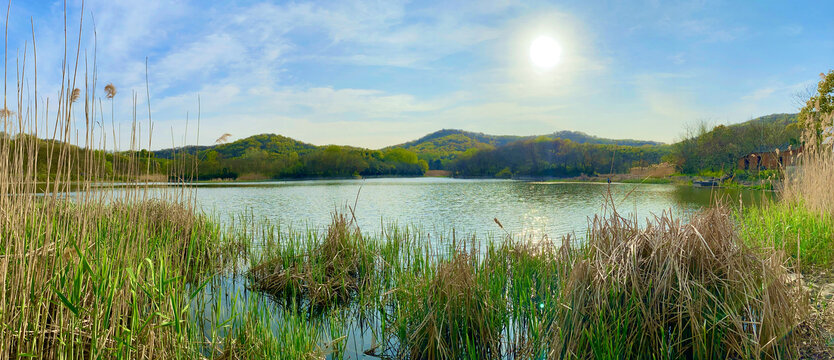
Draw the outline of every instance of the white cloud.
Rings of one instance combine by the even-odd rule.
[[[777,89],[773,87],[767,87],[758,89],[751,93],[742,97],[743,100],[750,100],[755,101],[767,98],[771,96]]]

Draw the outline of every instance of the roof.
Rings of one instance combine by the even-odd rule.
[[[789,142],[779,146],[775,148],[774,147],[764,146],[757,147],[754,151],[750,152],[748,155],[754,154],[771,153],[777,150],[780,152],[786,152],[790,150],[797,150],[802,148],[802,145],[796,146],[792,146]]]

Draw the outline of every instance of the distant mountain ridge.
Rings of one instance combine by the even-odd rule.
[[[667,145],[661,142],[646,140],[602,138],[579,131],[564,130],[542,135],[521,136],[513,135],[494,135],[457,129],[443,129],[430,133],[415,140],[379,149],[384,151],[399,148],[415,152],[420,159],[427,161],[431,169],[442,169],[462,154],[479,150],[487,150],[505,146],[517,141],[540,138],[561,139],[583,144],[617,145],[624,146],[658,146]],[[255,150],[277,155],[302,155],[326,148],[328,145],[318,146],[277,134],[260,134],[223,144],[204,146],[187,146],[178,148],[158,150],[153,152],[157,158],[172,159],[177,154],[187,154],[191,155],[204,154],[213,151],[225,158],[239,158]],[[763,116],[740,123],[726,126],[732,128],[760,125],[788,125],[795,122],[797,114],[773,114]],[[338,146],[345,149],[374,151],[351,146]]]
[[[612,139],[602,138],[577,131],[560,131],[545,135],[520,136],[510,135],[494,135],[457,129],[442,129],[426,135],[418,139],[401,144],[389,146],[382,149],[401,148],[413,151],[419,154],[425,154],[437,151],[461,153],[473,148],[488,148],[504,146],[515,141],[540,137],[559,138],[580,143],[624,145],[629,146],[656,145],[662,145],[662,142],[626,139]],[[266,133],[237,140],[229,143],[213,145],[191,145],[182,147],[162,149],[153,152],[156,157],[170,159],[177,153],[183,153],[193,155],[206,150],[213,150],[226,157],[241,157],[247,149],[254,148],[270,152],[283,154],[293,152],[302,153],[325,146],[314,145],[281,135]],[[342,146],[349,148],[358,148],[351,146]]]
[[[501,147],[517,141],[540,138],[560,139],[580,143],[608,145],[637,146],[654,146],[665,145],[661,142],[626,139],[612,139],[602,138],[577,131],[560,131],[545,135],[524,136],[504,135],[493,135],[456,129],[444,129],[429,134],[416,140],[388,147],[389,148],[403,148],[417,153],[419,157],[427,162],[431,169],[445,169],[449,163],[468,151],[490,149]]]
[[[502,146],[517,140],[536,138],[542,136],[556,139],[557,138],[574,141],[580,143],[603,144],[608,144],[632,146],[653,145],[662,145],[662,142],[644,140],[622,139],[611,139],[598,137],[579,131],[573,131],[565,130],[543,135],[518,136],[514,135],[492,135],[479,132],[473,132],[457,129],[443,129],[434,132],[412,141],[389,147],[400,147],[408,149],[417,146],[421,143],[433,141],[437,139],[445,138],[451,135],[460,135],[468,137],[478,142],[495,146]]]

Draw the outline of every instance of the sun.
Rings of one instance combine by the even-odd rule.
[[[530,59],[535,66],[544,70],[548,70],[553,68],[560,62],[562,49],[556,40],[548,36],[539,36],[530,44]]]

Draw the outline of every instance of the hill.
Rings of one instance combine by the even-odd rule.
[[[397,147],[412,151],[429,164],[430,169],[447,169],[451,162],[468,151],[489,150],[504,146],[517,141],[541,138],[542,136],[529,136],[492,135],[455,129],[444,129],[427,135],[416,140],[393,146],[389,148]],[[543,136],[549,139],[560,139],[582,144],[613,145],[633,146],[654,145],[661,145],[661,142],[624,139],[611,139],[601,138],[577,131],[560,131]]]
[[[740,158],[753,152],[772,151],[779,149],[783,151],[790,146],[796,147],[800,145],[800,132],[796,122],[797,114],[771,114],[746,121],[741,123],[729,125],[719,125],[709,129],[705,125],[683,140],[672,145],[671,160],[682,173],[691,174],[697,174],[705,172],[732,173],[738,174],[737,163]]]
[[[579,131],[559,131],[545,136],[554,139],[570,140],[579,143],[611,145],[633,146],[654,145],[663,145],[662,142],[642,140],[626,139],[614,139],[602,138],[584,133]]]
[[[739,157],[762,148],[780,148],[797,142],[798,134],[795,124],[796,114],[771,114],[733,125],[719,125],[712,129],[706,127],[681,142],[669,145],[653,141],[602,138],[577,131],[561,131],[539,136],[492,135],[455,129],[445,129],[431,133],[416,140],[378,150],[336,145],[318,146],[276,134],[260,134],[225,144],[209,146],[193,146],[155,151],[153,155],[158,159],[199,160],[198,179],[227,178],[290,178],[410,175],[422,175],[428,169],[442,169],[466,176],[494,176],[500,172],[504,176],[569,176],[598,173],[611,170],[627,171],[629,167],[653,164],[667,157],[683,172],[726,171],[732,168]],[[618,153],[616,163],[612,163],[606,154]]]
[[[775,125],[787,126],[791,124],[796,123],[798,115],[797,113],[790,114],[786,113],[780,113],[776,114],[772,114],[759,117],[737,124],[729,125],[729,127],[742,127],[760,125]]]
[[[161,159],[169,159],[186,164],[193,164],[196,160],[200,163],[194,178],[203,179],[246,179],[251,180],[289,178],[320,178],[370,176],[423,175],[429,166],[414,153],[400,148],[377,150],[338,145],[317,146],[276,134],[259,134],[229,143],[210,146],[192,146],[155,151],[154,156]],[[186,172],[190,169],[185,165]]]
[[[155,157],[160,158],[171,159],[177,154],[184,154],[194,155],[209,150],[214,151],[218,154],[228,158],[242,157],[248,150],[253,149],[265,151],[269,153],[282,154],[289,154],[295,152],[301,154],[311,151],[317,146],[309,144],[284,136],[273,134],[259,134],[242,139],[229,143],[210,146],[189,146],[178,148],[154,151]]]

